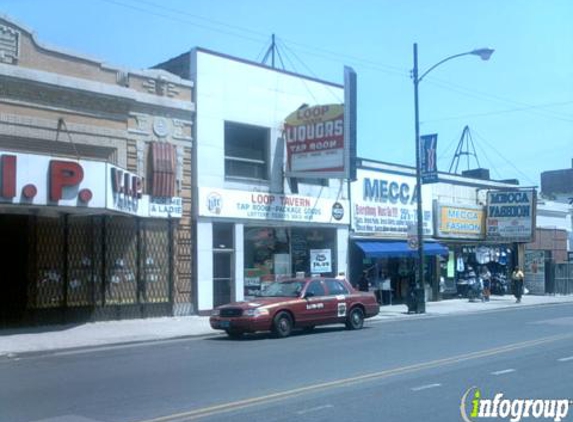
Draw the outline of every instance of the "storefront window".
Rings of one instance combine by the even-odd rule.
[[[455,246],[454,253],[450,253],[449,260],[446,268],[442,268],[442,274],[446,279],[446,289],[445,294],[451,294],[461,296],[466,296],[468,291],[468,286],[476,282],[480,284],[480,279],[486,279],[491,294],[498,295],[503,295],[509,293],[509,276],[515,257],[514,252],[510,245],[502,245],[484,246],[486,245],[475,246]]]
[[[332,276],[335,270],[336,244],[336,229],[331,229],[245,227],[244,236],[244,276],[245,296],[254,296],[268,283],[285,278],[303,275],[319,274],[326,276]]]

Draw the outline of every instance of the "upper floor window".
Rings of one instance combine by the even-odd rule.
[[[268,163],[269,157],[268,149],[269,151],[270,132],[269,128],[260,127],[230,122],[225,122],[225,177],[230,178],[240,178],[260,180],[268,180],[269,176],[269,167]]]

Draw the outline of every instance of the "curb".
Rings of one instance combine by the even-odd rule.
[[[162,342],[177,341],[215,337],[224,335],[225,333],[213,330],[213,332],[202,332],[179,335],[168,337],[141,339],[130,341],[129,340],[111,341],[107,343],[79,345],[58,347],[51,349],[9,352],[0,352],[0,362],[8,360],[37,357],[41,356],[60,355],[66,353],[74,354],[77,353],[88,353],[99,349],[135,347],[140,345],[155,344]],[[573,305],[573,300],[569,301],[553,301],[544,303],[526,304],[528,303],[514,304],[505,304],[492,309],[483,308],[460,310],[449,313],[439,313],[430,311],[422,314],[393,313],[385,316],[383,311],[376,316],[366,320],[371,323],[384,323],[400,321],[408,321],[424,319],[431,319],[443,317],[460,316],[465,316],[475,314],[500,312],[502,311],[537,308],[549,306],[558,306]]]

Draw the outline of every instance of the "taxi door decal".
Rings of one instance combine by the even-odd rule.
[[[346,303],[342,302],[344,303],[338,303],[338,317],[344,317],[346,316],[347,308]]]

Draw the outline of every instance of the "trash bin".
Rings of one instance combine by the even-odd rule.
[[[408,293],[406,299],[406,303],[408,310],[408,314],[418,313],[418,309],[417,298],[416,289],[412,287],[408,290]]]

